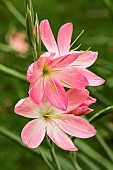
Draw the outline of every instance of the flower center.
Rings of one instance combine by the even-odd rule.
[[[50,112],[45,112],[47,113],[43,114],[43,118],[46,118],[44,119],[51,121],[49,120],[58,119],[65,121],[69,120],[64,116],[60,115],[58,115],[54,114],[53,111],[48,111]]]
[[[49,75],[50,73],[50,71],[45,65],[42,70],[42,75],[45,76]]]

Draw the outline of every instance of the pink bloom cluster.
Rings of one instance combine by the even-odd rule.
[[[15,29],[13,29],[12,32],[11,31],[9,38],[8,36],[8,41],[12,48],[13,49],[21,54],[24,54],[24,56],[27,51],[28,51],[29,47],[28,43],[26,42],[25,41],[26,36],[25,33],[15,31],[17,30]]]
[[[46,133],[55,144],[61,148],[65,150],[76,151],[77,149],[72,142],[70,138],[67,134],[80,138],[88,138],[93,136],[97,133],[93,126],[88,123],[88,121],[79,116],[87,114],[93,110],[88,107],[97,100],[89,96],[89,92],[85,88],[87,85],[92,86],[97,86],[103,84],[104,80],[87,69],[90,66],[94,63],[97,58],[97,52],[87,51],[70,51],[70,47],[72,32],[73,28],[71,23],[67,23],[61,27],[58,33],[57,44],[55,40],[49,24],[48,20],[43,20],[40,24],[40,31],[41,39],[48,51],[40,56],[40,58],[29,66],[27,73],[27,79],[30,84],[29,91],[29,97],[21,100],[16,104],[15,108],[15,112],[20,115],[30,118],[34,118],[34,120],[30,121],[23,129],[21,134],[23,142],[29,147],[34,148],[38,147],[44,138]],[[64,87],[68,88],[70,90],[65,91]]]

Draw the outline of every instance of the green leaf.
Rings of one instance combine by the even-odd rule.
[[[86,142],[78,139],[76,139],[76,144],[81,151],[85,154],[99,163],[107,169],[107,170],[111,170],[113,167],[112,163],[109,161],[99,153],[90,146],[89,145],[85,143]]]
[[[109,146],[107,145],[102,136],[98,133],[97,133],[96,137],[98,141],[104,149],[111,160],[113,163],[113,153]]]
[[[11,2],[12,1],[6,0],[2,0],[2,1],[8,9],[13,15],[13,17],[14,15],[16,19],[25,27],[25,22],[26,24],[25,18],[23,16],[15,7]]]
[[[94,163],[85,155],[81,153],[79,153],[78,156],[91,170],[102,170]]]
[[[26,78],[26,76],[24,74],[20,73],[17,71],[7,67],[1,64],[0,65],[0,71],[1,71],[8,74],[13,76],[22,80],[27,81]]]

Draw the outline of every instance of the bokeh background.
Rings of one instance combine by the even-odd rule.
[[[82,43],[80,49],[85,50],[91,47],[91,50],[99,52],[98,58],[96,62],[90,69],[102,77],[106,80],[105,84],[99,87],[89,87],[90,92],[93,97],[97,98],[97,103],[92,106],[94,110],[88,117],[88,118],[92,116],[99,111],[105,107],[113,105],[113,0],[93,0],[95,1],[87,0],[33,0],[34,11],[38,13],[39,20],[48,19],[50,23],[55,36],[57,38],[57,33],[60,26],[67,22],[72,22],[74,26],[73,36],[72,41],[76,38],[79,33],[84,29],[84,33],[75,44],[75,47]],[[25,19],[25,1],[16,0],[0,0],[0,63],[6,66],[16,70],[26,75],[26,72],[28,67],[33,61],[32,53],[29,51],[25,57],[20,55],[10,48],[7,41],[7,37],[11,30],[15,28],[19,31],[26,32],[22,19],[18,20],[19,16],[14,10],[11,5],[12,4],[22,15]],[[20,80],[1,71],[0,72],[0,126],[4,127],[19,136],[22,128],[29,120],[25,118],[19,116],[14,113],[14,105],[19,99],[27,96],[28,89],[29,85],[27,82]],[[25,170],[23,169],[32,170],[46,170],[48,169],[42,158],[33,153],[28,151],[24,149],[16,143],[12,141],[6,137],[0,134],[0,166],[4,170]],[[111,163],[110,157],[106,152],[104,147],[100,143],[99,136],[90,139],[84,140],[76,140],[76,144],[79,148],[77,155],[77,160],[79,164],[83,170],[110,170],[108,163],[108,169],[102,165],[103,158],[107,159]],[[111,113],[98,120],[93,123],[98,132],[107,144],[108,150],[113,151],[113,111]],[[68,160],[67,153],[62,151],[56,147],[58,151],[59,159],[63,157]],[[100,157],[95,154],[98,153],[102,156]],[[91,150],[90,149],[91,147],[96,153]],[[66,161],[62,160],[65,165]],[[67,168],[71,170],[71,167]],[[91,157],[92,154],[94,158]],[[100,160],[100,163],[97,161]],[[86,148],[89,146],[90,148]]]

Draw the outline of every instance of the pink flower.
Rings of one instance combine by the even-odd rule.
[[[54,55],[54,53],[47,52],[49,53],[44,53],[37,61],[29,66],[27,73],[27,79],[30,83],[30,87],[29,94],[30,98],[37,104],[40,104],[44,94],[45,94],[50,103],[55,107],[61,110],[66,110],[68,106],[68,99],[65,91],[63,87],[71,88],[75,88],[79,89],[84,88],[87,84],[88,86],[88,82],[84,75],[81,74],[81,73],[74,71],[74,68],[68,67],[67,66],[73,62],[78,56],[81,53],[77,52],[76,54],[70,54],[61,56],[57,58],[54,58],[55,53]]]
[[[16,104],[15,108],[15,112],[20,115],[26,117],[30,118],[34,118],[35,119],[26,124],[22,131],[21,135],[22,139],[25,144],[26,145],[31,148],[35,148],[39,146],[43,140],[45,136],[46,132],[50,138],[56,145],[64,150],[77,151],[77,148],[76,148],[67,134],[80,138],[89,138],[95,135],[96,131],[93,126],[88,123],[88,121],[72,114],[68,114],[68,112],[69,111],[74,109],[76,108],[86,101],[89,95],[88,91],[84,89],[85,90],[73,90],[73,95],[71,96],[72,91],[69,90],[67,93],[69,99],[69,103],[68,111],[67,111],[62,111],[55,108],[49,104],[45,96],[40,104],[41,105],[37,105],[31,101],[29,97],[21,100]]]
[[[73,27],[72,23],[67,23],[63,25],[60,29],[58,33],[57,44],[55,40],[49,24],[48,20],[42,20],[40,24],[40,32],[42,41],[45,46],[49,52],[55,53],[56,54],[55,57],[57,58],[62,55],[73,54],[71,53],[75,54],[78,52],[76,51],[70,51],[70,46],[71,48],[70,42],[71,44],[71,39],[72,35]],[[88,81],[90,86],[96,86],[100,85],[104,83],[104,80],[90,71],[86,69],[86,68],[90,66],[94,63],[97,58],[98,53],[96,52],[89,51],[87,52],[82,52],[82,54],[72,63],[70,65],[71,69],[73,66],[74,70],[73,71],[77,73],[80,73],[86,77]],[[67,76],[66,74],[65,76]]]
[[[26,35],[24,33],[18,32],[14,29],[14,31],[13,29],[8,39],[9,42],[9,43],[14,50],[22,54],[26,53],[28,51],[29,47],[28,43],[26,42],[25,41]]]
[[[83,91],[86,91],[84,90],[75,90],[71,89],[67,91],[68,96],[70,100],[68,101],[70,101],[69,105],[71,105],[72,102],[73,104],[73,102],[77,104],[78,103],[77,107],[74,107],[74,109],[72,108],[71,110],[69,106],[67,110],[68,114],[74,114],[75,116],[79,116],[87,114],[93,111],[93,109],[89,109],[91,108],[87,107],[96,102],[96,99],[91,97],[88,95],[87,94],[84,99],[84,96]],[[81,105],[77,98],[77,97],[75,96],[79,96],[79,99],[81,95]],[[89,94],[88,90],[87,93],[88,94]],[[76,92],[76,95],[75,94]]]

